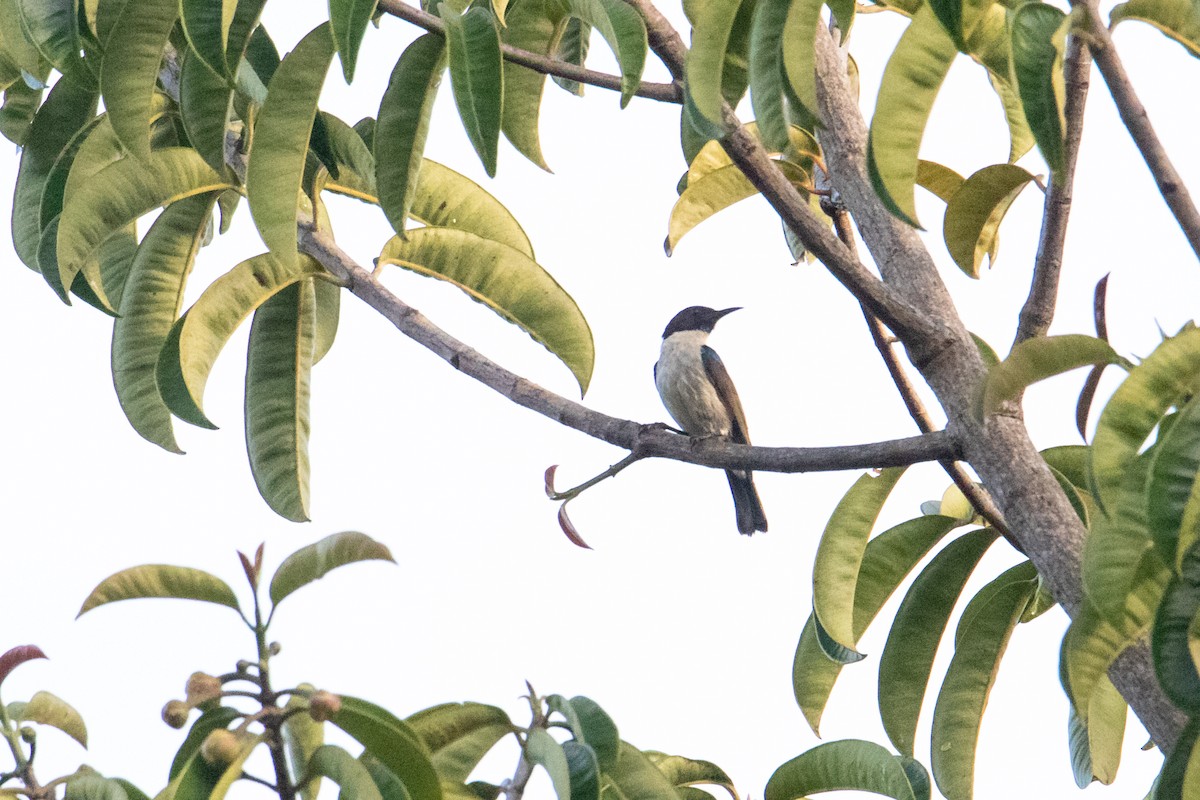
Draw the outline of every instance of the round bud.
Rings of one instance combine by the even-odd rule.
[[[210,732],[200,747],[200,754],[204,761],[211,766],[221,768],[226,767],[236,759],[241,752],[242,744],[239,736],[233,731],[221,728]]]
[[[279,642],[271,642],[269,646],[269,653],[273,656],[278,655],[281,651],[281,646]]]
[[[27,744],[33,744],[36,739],[36,730],[28,726],[25,726],[20,729],[20,736],[23,742]]]
[[[179,700],[171,700],[162,708],[162,718],[167,725],[175,729],[182,729],[187,723],[191,707],[186,702]]]
[[[206,673],[197,671],[193,673],[188,680],[185,687],[187,702],[194,706],[219,697],[222,690],[222,685],[219,679]]]
[[[315,722],[323,722],[327,721],[339,712],[343,703],[340,696],[324,690],[318,690],[309,697],[309,714]]]

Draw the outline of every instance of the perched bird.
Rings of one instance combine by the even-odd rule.
[[[694,305],[678,313],[664,330],[660,357],[654,368],[656,386],[667,410],[686,433],[694,437],[721,437],[737,443],[750,444],[744,413],[738,395],[725,367],[716,352],[705,343],[718,320],[739,308],[719,310]],[[737,526],[740,533],[747,535],[767,530],[767,523],[750,471],[726,470],[735,506]]]

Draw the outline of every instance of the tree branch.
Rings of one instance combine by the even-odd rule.
[[[874,468],[958,458],[957,448],[950,436],[942,432],[871,444],[816,448],[747,446],[710,438],[693,438],[673,433],[658,425],[646,425],[605,415],[554,393],[506,369],[450,335],[394,295],[369,272],[355,262],[327,236],[308,224],[301,224],[299,246],[333,273],[351,293],[381,314],[399,330],[459,370],[516,403],[564,425],[627,450],[641,458],[660,457],[709,467],[788,473]]]
[[[1175,168],[1151,124],[1146,110],[1136,93],[1120,59],[1108,29],[1101,23],[1097,0],[1071,0],[1072,7],[1086,10],[1086,35],[1091,53],[1107,86],[1122,120],[1142,155],[1165,201],[1197,257],[1200,257],[1200,216],[1183,180]]]
[[[501,51],[506,60],[543,74],[551,75],[598,87],[616,91],[622,91],[622,77],[591,70],[551,57],[502,43]],[[444,33],[445,24],[439,17],[399,0],[379,0],[378,8],[390,14],[431,32]],[[683,87],[679,82],[665,83],[642,82],[634,93],[638,96],[663,102],[678,104],[683,102]]]
[[[1014,345],[1047,333],[1054,315],[1069,215],[1073,199],[1073,182],[1082,135],[1084,110],[1089,86],[1091,58],[1080,36],[1070,36],[1064,61],[1066,96],[1064,112],[1065,121],[1064,166],[1061,172],[1053,174],[1045,197],[1043,219],[1030,292],[1020,314]]]

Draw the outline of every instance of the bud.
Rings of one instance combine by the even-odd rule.
[[[27,744],[33,744],[36,739],[36,730],[28,726],[25,726],[20,729],[20,736],[23,742]]]
[[[181,729],[186,725],[189,715],[191,707],[185,702],[180,700],[171,700],[162,708],[162,719],[169,726],[175,729]]]
[[[242,748],[241,738],[233,731],[221,728],[210,732],[200,747],[200,754],[204,761],[211,766],[219,768],[226,767],[238,757]]]
[[[281,646],[279,642],[272,642],[269,646],[269,651],[270,655],[274,656],[278,655],[281,651]]]
[[[341,710],[342,701],[340,696],[324,690],[318,690],[309,697],[309,713],[312,719],[317,722],[326,722]]]
[[[192,674],[187,681],[185,689],[187,702],[194,706],[196,706],[219,697],[222,690],[222,685],[219,679],[206,673],[198,671]]]

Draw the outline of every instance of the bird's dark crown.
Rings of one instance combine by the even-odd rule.
[[[681,311],[673,317],[662,334],[664,339],[677,332],[690,331],[701,331],[708,333],[712,331],[717,321],[726,315],[741,308],[736,307],[719,310],[701,306],[692,306]]]

